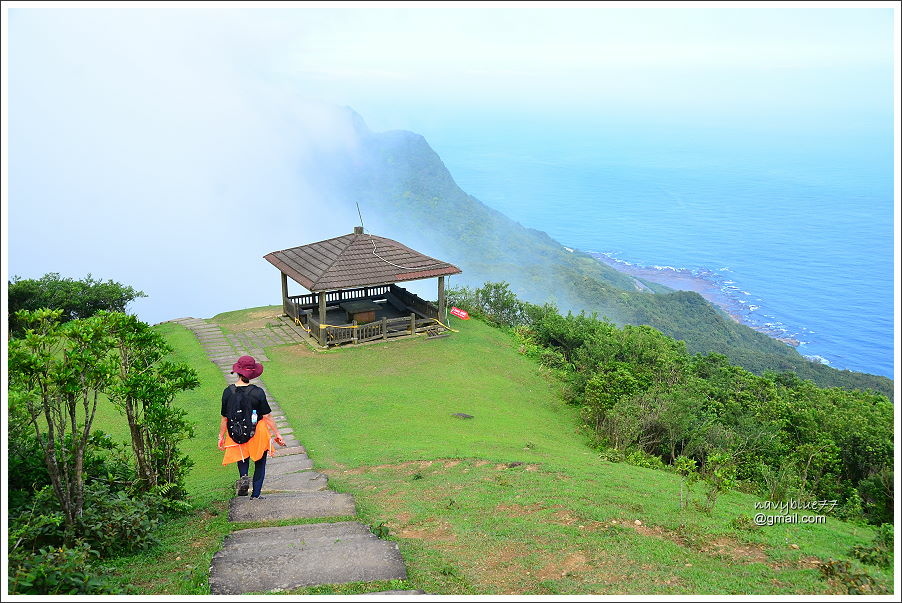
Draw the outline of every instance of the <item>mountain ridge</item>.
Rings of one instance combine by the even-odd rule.
[[[526,227],[462,190],[425,136],[405,130],[371,131],[362,117],[350,108],[344,108],[358,137],[354,148],[333,154],[322,163],[330,167],[318,171],[319,183],[336,195],[335,201],[351,205],[362,200],[368,210],[368,230],[397,238],[430,256],[446,258],[464,271],[452,285],[478,286],[487,281],[506,281],[521,299],[535,303],[554,303],[563,311],[595,313],[616,324],[648,324],[677,339],[685,340],[691,353],[719,353],[754,373],[791,371],[820,385],[874,390],[893,398],[893,380],[881,376],[836,369],[807,360],[792,347],[735,320],[694,291],[676,291],[656,283],[623,273],[580,250],[571,250],[540,229]]]

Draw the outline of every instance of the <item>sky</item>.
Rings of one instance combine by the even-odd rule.
[[[339,212],[321,220],[321,195],[304,176],[304,165],[321,150],[354,147],[353,132],[333,106],[352,106],[375,131],[403,128],[423,133],[458,130],[461,136],[491,136],[491,125],[515,119],[538,127],[614,114],[627,123],[692,122],[708,128],[730,127],[739,117],[750,130],[758,122],[813,132],[823,119],[837,119],[855,131],[885,120],[894,110],[887,74],[893,70],[893,3],[856,3],[840,7],[718,4],[714,6],[628,3],[433,3],[121,4],[105,5],[4,2],[4,275],[35,279],[48,272],[117,280],[148,293],[131,308],[150,323],[186,316],[209,317],[222,311],[278,303],[279,273],[261,258],[268,252],[348,233],[357,216]]]

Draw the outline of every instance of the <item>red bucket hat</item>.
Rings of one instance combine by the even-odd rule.
[[[232,373],[237,373],[249,379],[253,379],[259,377],[263,371],[263,365],[256,362],[254,358],[250,356],[241,356],[232,367]]]

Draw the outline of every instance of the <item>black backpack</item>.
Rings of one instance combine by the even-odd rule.
[[[250,385],[239,388],[233,384],[229,386],[230,395],[227,401],[226,412],[228,434],[234,442],[240,444],[248,442],[255,434],[256,426],[252,421],[252,407],[250,393],[241,391],[256,386]]]

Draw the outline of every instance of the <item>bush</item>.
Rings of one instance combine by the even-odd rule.
[[[821,564],[819,568],[823,576],[828,579],[836,581],[846,590],[848,594],[856,595],[863,594],[882,594],[886,592],[884,588],[877,582],[868,573],[856,571],[848,561],[834,560],[832,559],[827,562]]]
[[[87,486],[84,511],[77,524],[80,537],[104,557],[138,551],[157,543],[154,533],[162,514],[154,496],[146,495],[130,499],[124,492],[113,493],[105,484],[95,483]]]
[[[626,462],[634,466],[655,469],[663,470],[667,467],[659,457],[649,454],[641,450],[634,450],[625,457]]]
[[[184,504],[161,497],[158,492],[129,498],[125,492],[112,490],[108,484],[97,480],[86,487],[83,513],[77,520],[73,528],[66,528],[60,506],[49,485],[34,495],[30,506],[10,517],[10,553],[25,556],[44,547],[58,547],[67,542],[82,542],[101,558],[143,550],[157,542],[154,532],[164,514],[170,510],[185,511],[176,505]]]
[[[121,590],[113,586],[98,567],[92,564],[92,560],[99,556],[87,543],[79,543],[71,547],[63,546],[59,547],[45,546],[35,553],[9,555],[9,590],[11,594],[118,594]]]
[[[850,551],[850,555],[866,564],[884,567],[889,567],[893,565],[894,553],[894,524],[886,523],[880,526],[876,531],[875,538],[871,545],[867,546],[861,545],[854,546]]]
[[[513,327],[526,323],[529,317],[526,310],[526,304],[518,299],[507,282],[486,282],[481,288],[471,289],[467,287],[449,289],[446,294],[449,304],[459,307],[478,317],[483,318],[496,326]]]

